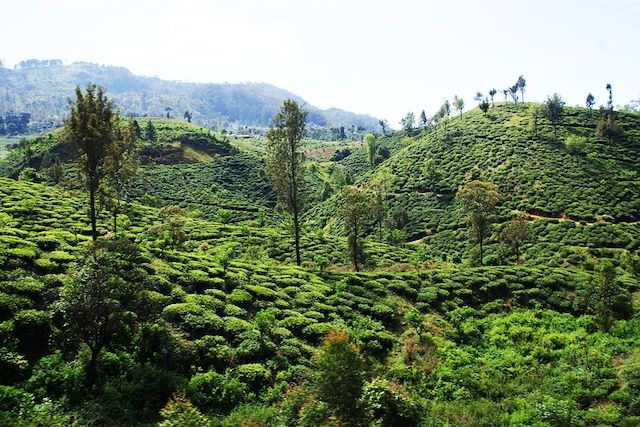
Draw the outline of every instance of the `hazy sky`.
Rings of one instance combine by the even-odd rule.
[[[444,100],[459,94],[471,108],[475,92],[511,86],[522,73],[528,85],[524,100],[542,101],[550,94],[558,91],[569,105],[583,104],[589,90],[594,94],[598,105],[606,103],[606,83],[613,84],[615,104],[625,104],[640,97],[637,75],[640,68],[640,1],[533,1],[305,0],[115,0],[103,1],[81,0],[2,0],[2,23],[0,27],[0,59],[9,64],[28,58],[61,58],[65,63],[79,61],[125,66],[135,73],[175,80],[202,82],[268,82],[291,91],[320,107],[337,107],[386,119],[395,124],[408,111],[433,113]]]

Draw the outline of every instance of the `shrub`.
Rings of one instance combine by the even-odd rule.
[[[355,420],[359,418],[358,403],[362,391],[364,372],[364,363],[358,349],[349,342],[349,336],[343,332],[331,332],[326,336],[322,346],[314,361],[315,372],[314,381],[314,388],[318,398],[324,402],[341,418],[345,420]]]
[[[370,425],[379,426],[419,426],[419,418],[417,410],[413,403],[412,398],[404,388],[400,384],[393,383],[381,378],[377,378],[364,385],[361,399],[361,403],[367,419]]]
[[[209,410],[217,412],[226,412],[241,403],[251,398],[248,387],[237,379],[231,376],[231,372],[227,371],[224,375],[211,371],[208,372],[198,373],[192,377],[187,385],[187,393],[194,403]]]
[[[572,154],[581,154],[585,152],[587,139],[584,137],[573,135],[571,135],[566,138],[565,142],[565,146],[568,152]]]
[[[188,400],[183,392],[178,392],[173,395],[166,405],[159,413],[164,420],[157,425],[160,427],[205,427],[211,425],[209,420]]]

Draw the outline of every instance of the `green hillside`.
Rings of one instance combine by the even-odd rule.
[[[96,242],[92,242],[86,190],[78,174],[77,155],[63,142],[61,130],[22,142],[0,162],[0,370],[0,426],[153,426],[157,425],[266,426],[633,426],[640,420],[640,179],[640,116],[618,112],[617,119],[624,133],[610,140],[596,137],[597,113],[591,119],[586,109],[568,108],[556,131],[542,117],[531,127],[533,104],[500,104],[485,114],[475,109],[444,124],[377,137],[373,159],[366,144],[306,139],[302,143],[306,197],[301,240],[302,264],[296,267],[290,221],[278,203],[265,166],[266,139],[232,137],[177,120],[139,118],[139,167],[118,215],[118,235],[113,234],[112,216],[99,204]],[[468,231],[467,216],[455,192],[475,179],[496,183],[500,196],[494,222],[488,228],[483,266],[477,266],[476,243]],[[342,212],[351,183],[382,201],[379,220],[363,220],[364,263],[360,272],[352,272]],[[499,239],[516,212],[523,212],[531,231],[518,260]],[[148,119],[155,130],[155,139],[145,134]],[[585,138],[572,147],[571,135]]]
[[[640,117],[636,114],[619,112],[618,121],[624,130],[623,135],[612,141],[596,137],[596,113],[590,119],[588,110],[565,107],[564,119],[558,126],[556,139],[550,122],[538,117],[537,130],[532,129],[531,110],[534,104],[520,105],[516,111],[514,104],[499,104],[485,115],[478,109],[449,120],[445,130],[443,125],[426,130],[416,130],[406,146],[371,171],[363,174],[364,167],[356,167],[357,184],[366,188],[376,183],[383,188],[388,212],[403,211],[409,216],[405,231],[410,242],[420,240],[430,246],[434,252],[460,259],[468,255],[466,220],[454,196],[460,186],[473,179],[493,182],[498,186],[501,196],[498,215],[498,223],[508,221],[515,212],[523,212],[535,220],[534,243],[548,240],[561,245],[616,248],[636,250],[640,245],[637,221],[640,215]],[[309,214],[310,221],[331,231],[339,231],[341,226],[332,219],[341,196],[313,208]],[[579,152],[571,152],[564,143],[571,135],[585,138]],[[525,258],[530,257],[534,265],[542,261],[533,243]],[[398,141],[399,135],[395,134],[382,141]],[[359,164],[364,164],[365,152],[361,148]],[[436,173],[424,169],[430,160]]]
[[[197,407],[230,423],[239,417],[285,417],[294,400],[286,390],[304,378],[313,378],[315,348],[333,328],[349,331],[368,365],[366,377],[384,376],[397,397],[408,423],[431,420],[426,425],[504,423],[516,418],[558,425],[568,419],[597,424],[624,418],[637,397],[630,382],[640,335],[638,319],[617,320],[609,333],[598,332],[595,317],[584,314],[582,291],[594,273],[551,268],[491,267],[479,269],[433,269],[410,273],[379,272],[356,275],[290,267],[280,237],[260,228],[229,226],[192,219],[186,222],[188,241],[181,247],[163,248],[152,230],[158,220],[159,210],[134,204],[123,221],[124,233],[137,243],[103,241],[119,264],[128,267],[119,274],[138,276],[126,314],[117,325],[122,328],[98,358],[99,387],[86,390],[82,384],[84,349],[70,360],[61,346],[68,335],[57,300],[68,286],[89,242],[89,231],[82,209],[82,198],[45,185],[2,179],[0,188],[2,229],[0,286],[3,376],[2,399],[28,411],[18,417],[28,423],[79,423],[83,425],[142,425],[153,420],[175,388],[184,388]],[[324,253],[323,238],[308,236],[305,252]],[[409,256],[388,247],[381,251],[386,259]],[[227,244],[236,247],[229,263],[220,253]],[[9,426],[16,413],[6,407],[0,414]],[[325,247],[345,244],[330,237]],[[628,275],[619,278],[629,284],[635,281]],[[54,401],[36,403],[45,396]]]

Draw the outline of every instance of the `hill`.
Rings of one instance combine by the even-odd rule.
[[[615,248],[635,250],[640,246],[638,222],[640,214],[640,115],[618,112],[618,121],[625,133],[613,141],[596,136],[597,117],[590,118],[588,110],[566,107],[563,121],[558,125],[556,137],[549,122],[539,118],[535,133],[531,125],[531,112],[535,104],[520,105],[516,111],[514,104],[498,104],[485,115],[478,108],[448,121],[447,127],[414,130],[411,135],[401,133],[379,138],[382,143],[402,147],[389,158],[372,169],[366,161],[365,148],[344,159],[343,163],[355,156],[359,160],[344,164],[356,177],[356,184],[365,188],[382,187],[388,215],[398,212],[406,214],[406,223],[402,228],[409,241],[422,241],[441,257],[458,259],[470,256],[469,240],[466,236],[466,220],[454,195],[460,186],[473,179],[493,182],[498,186],[501,196],[497,220],[498,224],[508,221],[517,212],[525,213],[538,229],[526,255],[535,263],[540,261],[535,243],[543,244],[545,235],[548,240],[578,246]],[[341,227],[334,217],[341,196],[337,195],[309,211],[309,222],[330,232],[339,232]],[[572,136],[584,138],[578,151],[570,149],[565,142]],[[498,251],[497,238],[500,229],[498,225],[493,236],[493,250]],[[598,243],[585,244],[586,235]]]
[[[42,62],[33,60],[16,69],[0,68],[0,113],[11,111],[31,114],[32,125],[39,127],[60,125],[61,119],[68,113],[68,99],[73,97],[75,87],[79,85],[84,88],[90,82],[104,87],[120,109],[123,116],[139,116],[164,117],[170,107],[172,116],[182,118],[185,111],[191,112],[194,123],[214,129],[248,127],[267,127],[283,101],[287,99],[295,100],[309,111],[308,123],[320,127],[349,128],[372,132],[378,130],[378,120],[366,115],[360,115],[334,108],[323,110],[308,104],[299,96],[277,87],[264,83],[219,84],[213,83],[203,84],[168,81],[153,77],[136,76],[124,67],[106,66],[81,62],[66,65],[53,61],[44,61],[44,66],[37,66]]]
[[[74,156],[61,141],[59,130],[19,144],[0,165],[0,293],[0,425],[153,426],[162,418],[189,418],[193,425],[319,426],[323,425],[382,426],[630,426],[640,418],[640,316],[640,228],[638,224],[640,145],[638,115],[618,113],[623,134],[611,140],[595,137],[596,120],[583,109],[565,108],[565,117],[555,130],[542,118],[531,128],[532,105],[498,105],[485,114],[474,110],[433,127],[379,136],[373,159],[366,144],[305,140],[306,184],[310,190],[302,235],[302,266],[293,266],[292,236],[264,171],[264,137],[238,138],[177,120],[138,118],[142,130],[150,120],[156,139],[139,138],[141,167],[118,219],[118,236],[112,234],[112,218],[102,210],[98,218],[99,237],[94,244],[87,215],[87,196],[75,169]],[[502,197],[488,239],[484,266],[478,267],[456,190],[474,178],[496,183]],[[365,271],[352,273],[339,212],[345,189],[351,183],[382,198],[383,221],[364,225]],[[524,212],[532,231],[519,262],[499,241],[500,232],[516,211]],[[47,170],[57,161],[63,171],[56,181]],[[565,143],[571,135],[582,137],[577,146]]]

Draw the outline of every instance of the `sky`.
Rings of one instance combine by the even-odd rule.
[[[81,61],[123,66],[136,74],[192,82],[267,82],[288,90],[321,108],[336,107],[385,119],[394,126],[408,112],[433,114],[442,103],[456,95],[464,99],[468,110],[475,106],[474,94],[512,86],[521,74],[528,81],[524,101],[542,101],[557,91],[568,105],[584,105],[587,93],[593,92],[597,105],[606,104],[606,83],[612,83],[614,103],[623,105],[640,97],[640,85],[637,78],[640,67],[640,1],[537,0],[450,1],[406,0],[119,0],[0,0],[3,19],[0,28],[0,60],[10,66],[23,59],[61,59],[66,63]]]

